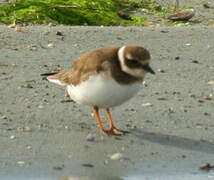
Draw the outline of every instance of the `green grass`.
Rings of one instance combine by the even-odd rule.
[[[56,24],[77,25],[107,25],[143,25],[148,19],[144,17],[140,17],[132,16],[133,20],[132,21],[121,19],[117,14],[118,11],[123,10],[129,11],[138,9],[143,8],[147,9],[153,13],[161,16],[165,16],[168,12],[158,9],[158,4],[150,0],[144,0],[143,2],[139,0],[21,0],[21,1],[13,3],[8,4],[0,7],[0,22],[7,24],[10,24],[14,22],[29,24],[42,24],[51,22]]]

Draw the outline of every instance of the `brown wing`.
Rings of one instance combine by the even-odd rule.
[[[88,80],[89,76],[97,72],[106,70],[105,69],[103,65],[105,61],[113,62],[111,61],[113,60],[117,60],[117,54],[118,48],[116,47],[105,47],[107,48],[103,48],[89,52],[84,54],[74,61],[74,62],[71,67],[71,68],[66,71],[62,71],[54,75],[50,76],[48,76],[48,79],[55,79],[59,80],[62,84],[70,85],[71,84],[76,85],[83,81]]]

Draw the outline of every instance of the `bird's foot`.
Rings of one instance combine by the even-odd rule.
[[[114,135],[119,136],[123,135],[127,133],[131,133],[129,131],[121,130],[114,127],[110,128],[109,130],[105,130],[105,135],[109,135],[107,136],[111,135]]]

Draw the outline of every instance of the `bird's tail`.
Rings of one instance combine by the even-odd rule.
[[[43,73],[39,75],[46,77],[52,75],[58,74],[59,72],[60,71],[55,71],[53,72]]]
[[[41,74],[39,75],[43,76],[43,80],[47,80],[51,82],[55,83],[59,85],[64,86],[67,84],[63,82],[60,78],[61,75],[64,74],[65,71],[52,71],[54,72],[50,72]]]

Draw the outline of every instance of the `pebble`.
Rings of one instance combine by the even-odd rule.
[[[180,157],[185,158],[186,158],[186,155],[183,155]]]
[[[60,166],[54,166],[53,169],[56,170],[60,171],[63,170],[64,166],[64,165]]]
[[[149,13],[149,10],[144,8],[140,9],[139,10],[143,13]]]
[[[110,162],[108,160],[104,160],[104,164],[106,165]]]
[[[166,71],[162,69],[158,69],[158,72],[164,73]]]
[[[166,30],[162,30],[159,32],[164,33],[168,33],[170,31]]]
[[[50,48],[54,47],[53,43],[50,43],[46,46]]]
[[[190,97],[195,98],[196,98],[196,95],[194,94],[190,94]]]
[[[16,138],[14,135],[11,135],[10,138],[12,140]]]
[[[24,161],[17,161],[17,164],[21,166],[27,165],[26,164],[26,162]]]
[[[56,35],[61,36],[63,35],[62,32],[58,31],[57,30]]]
[[[144,107],[149,107],[154,106],[150,103],[145,103],[141,105]]]
[[[4,116],[0,116],[0,119],[7,119],[7,116],[3,115]]]
[[[214,85],[214,81],[209,81],[208,84],[210,85]]]
[[[194,60],[193,59],[192,63],[198,64],[199,62],[200,61]]]
[[[89,163],[85,163],[81,165],[84,167],[86,167],[93,168],[94,166],[94,165]]]
[[[23,132],[32,132],[32,128],[27,126],[23,128]]]
[[[32,146],[31,145],[27,145],[26,148],[27,150],[31,150],[32,148]]]
[[[148,86],[144,80],[142,84],[143,84],[143,86],[147,87]]]
[[[110,159],[115,160],[119,160],[124,157],[123,156],[121,153],[116,153],[111,155],[110,154]]]
[[[86,138],[86,140],[90,142],[94,142],[96,139],[96,134],[88,134]]]
[[[29,82],[25,82],[21,84],[21,88],[33,88],[33,87]]]
[[[40,104],[38,107],[39,109],[43,109],[44,107],[44,106]]]
[[[204,8],[214,8],[214,3],[208,2],[207,2],[203,4]]]
[[[211,115],[209,113],[205,112],[204,113],[205,116]]]
[[[199,103],[204,103],[204,101],[202,100],[198,100]]]
[[[169,114],[171,114],[175,113],[175,110],[171,107],[169,108],[167,109],[169,110],[167,110]]]
[[[160,100],[167,100],[167,98],[163,97],[161,97],[156,99]]]

